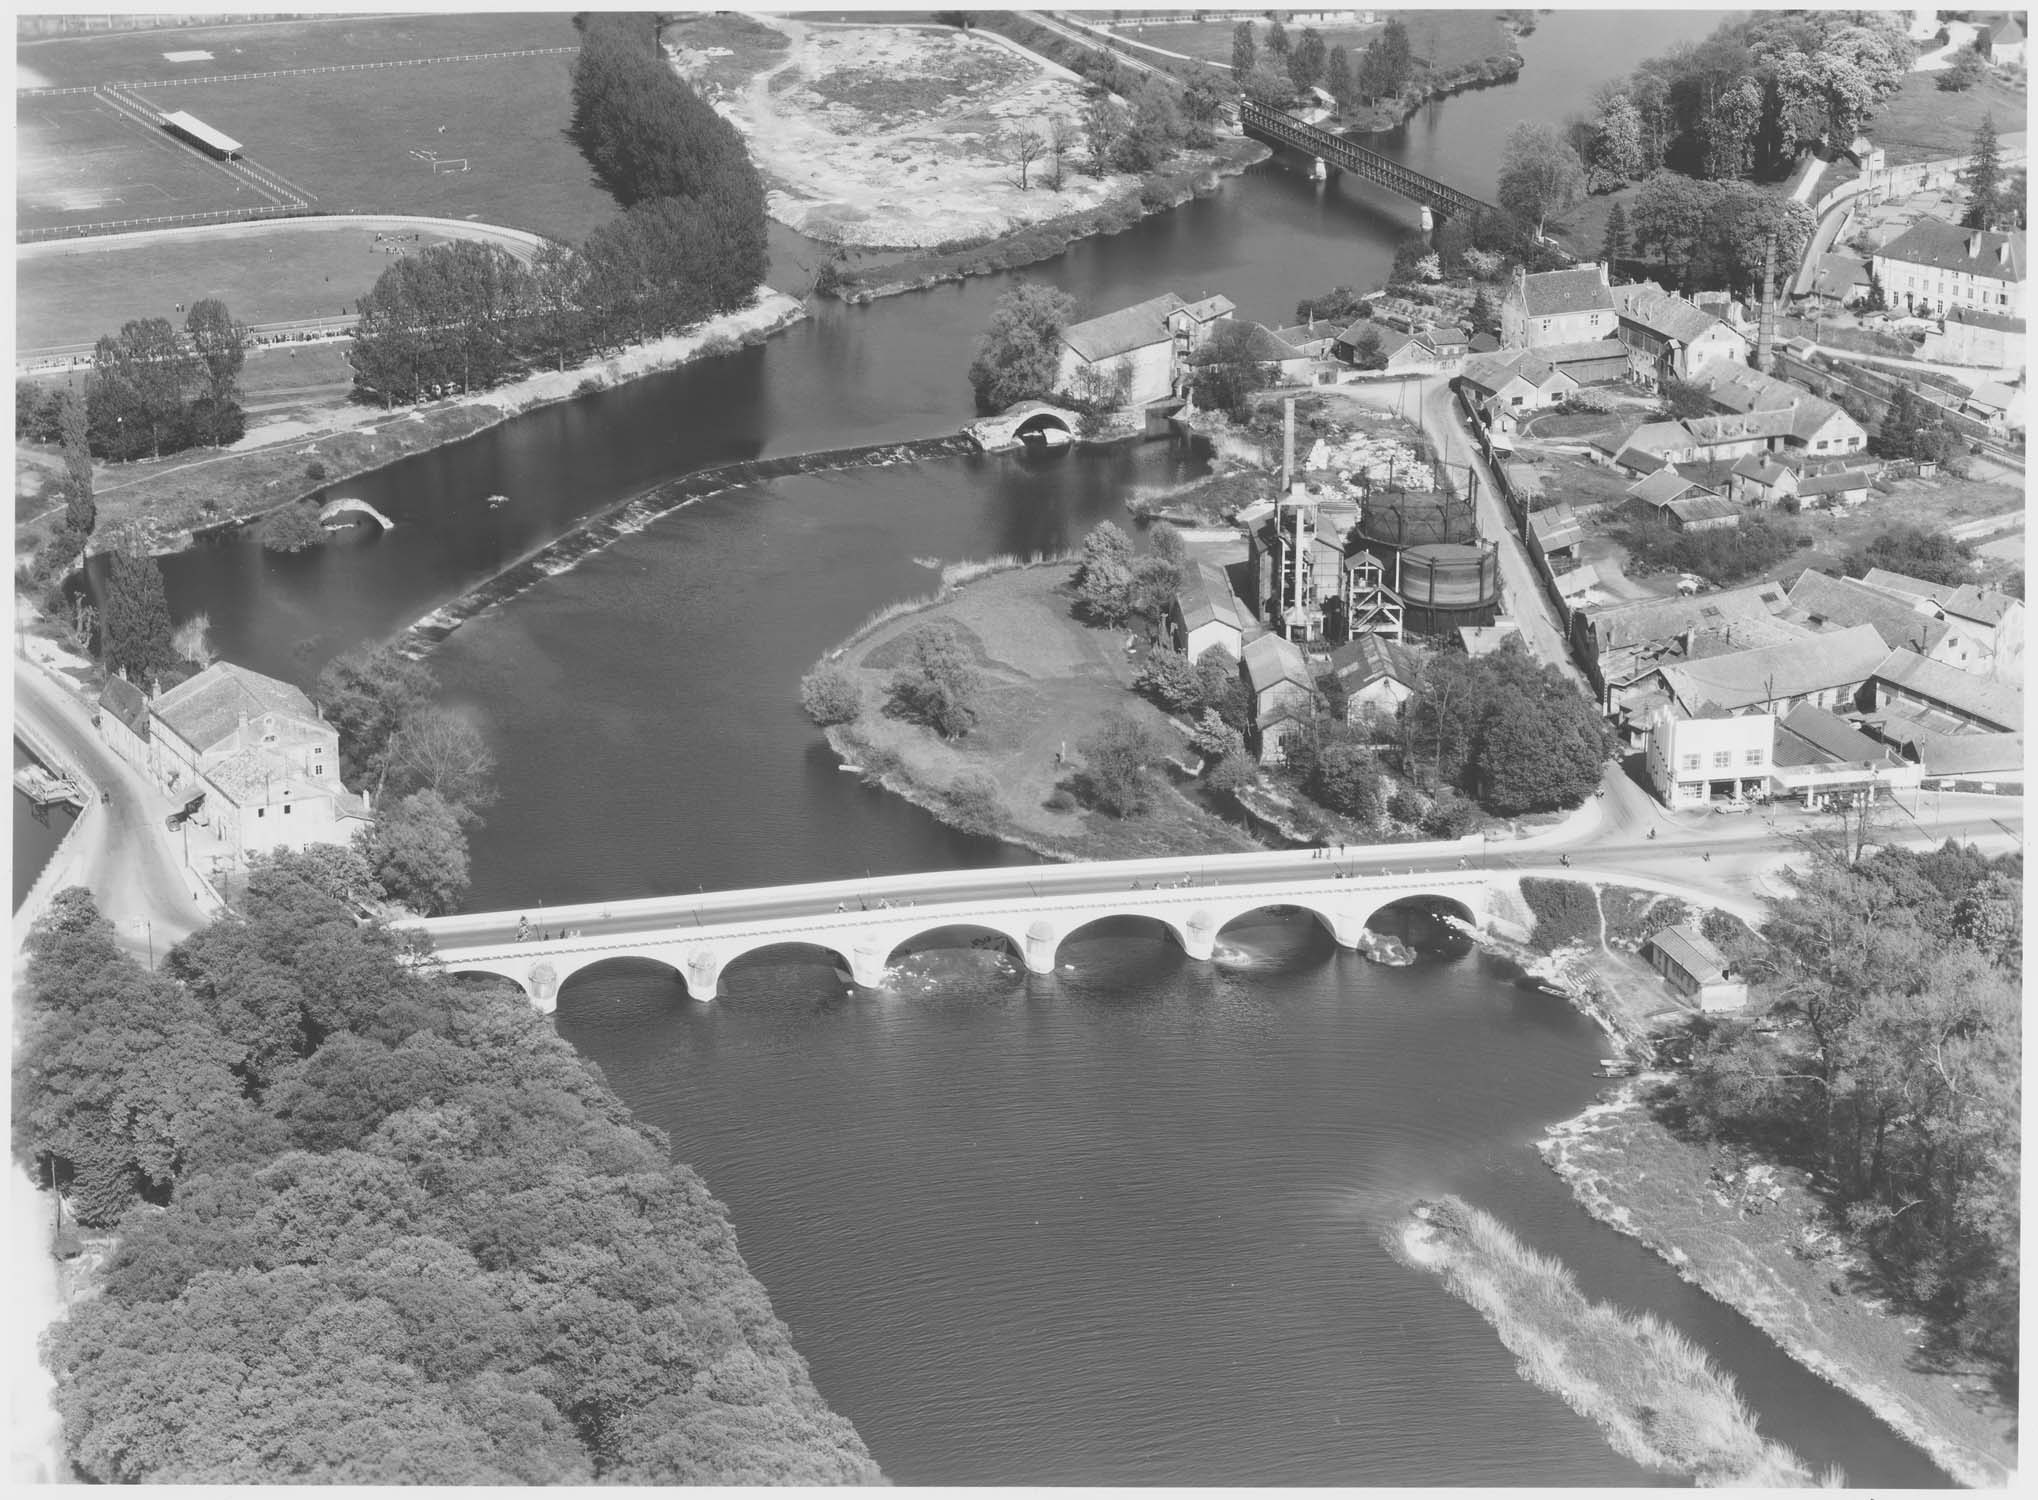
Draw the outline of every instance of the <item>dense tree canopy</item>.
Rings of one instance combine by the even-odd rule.
[[[1045,284],[1022,281],[998,300],[987,329],[979,340],[968,375],[979,411],[986,414],[1001,411],[1019,400],[1051,396],[1061,381],[1061,331],[1074,316],[1076,303],[1066,293]]]
[[[1557,128],[1541,122],[1524,121],[1517,124],[1507,135],[1497,186],[1498,201],[1513,214],[1534,224],[1539,235],[1550,215],[1559,214],[1574,204],[1585,191],[1585,173],[1576,153]]]
[[[1908,524],[1895,524],[1846,555],[1842,566],[1847,576],[1861,577],[1874,567],[1933,582],[1953,586],[1972,581],[1973,561],[1972,545],[1945,532]]]
[[[1241,423],[1251,416],[1252,395],[1272,382],[1274,367],[1255,358],[1254,350],[1259,331],[1255,325],[1234,319],[1221,320],[1204,343],[1191,357],[1191,389],[1197,405],[1225,413]]]
[[[52,1332],[48,1353],[70,1458],[97,1482],[440,1484],[871,1482],[879,1476],[852,1428],[824,1405],[763,1291],[741,1261],[721,1206],[517,995],[460,986],[405,966],[388,932],[358,925],[346,896],[365,879],[358,858],[333,848],[257,860],[242,913],[222,918],[173,950],[158,976],[124,955],[83,891],[61,892],[32,934],[13,1097],[17,1157],[67,1186],[74,1214],[121,1233],[98,1296],[78,1302]]]
[[[886,711],[933,729],[944,738],[953,739],[965,735],[978,719],[984,678],[976,666],[970,642],[956,625],[945,620],[915,628],[904,640],[906,661],[891,681]]]
[[[153,556],[121,550],[112,555],[103,602],[101,656],[108,669],[151,691],[161,676],[176,666],[178,660],[172,638],[174,629],[158,563]]]
[[[1994,859],[1951,843],[1929,854],[1893,847],[1862,860],[1823,846],[1792,880],[1793,896],[1770,899],[1763,944],[1736,944],[1730,954],[1754,982],[1755,1013],[1702,1025],[1691,1070],[1675,1088],[1676,1103],[1702,1131],[1746,1142],[1821,1172],[1837,1208],[1894,1290],[1933,1319],[1939,1348],[1979,1356],[2014,1383],[2017,1365],[2021,948],[2014,940],[2021,904],[2021,854]]]
[[[115,334],[103,335],[95,346],[92,371],[85,384],[86,434],[90,454],[114,461],[129,461],[177,452],[198,444],[220,445],[238,440],[245,430],[238,380],[247,333],[221,301],[205,298],[192,306],[184,330],[159,317],[130,320]]]
[[[1477,659],[1443,651],[1430,656],[1402,715],[1400,752],[1404,770],[1428,786],[1462,788],[1490,811],[1506,815],[1575,807],[1594,791],[1610,747],[1606,725],[1594,707],[1556,668],[1540,665],[1516,639]]]

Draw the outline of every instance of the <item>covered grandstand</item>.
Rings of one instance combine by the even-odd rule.
[[[166,114],[161,118],[164,129],[216,159],[224,161],[238,159],[243,150],[242,144],[186,112],[179,111]]]

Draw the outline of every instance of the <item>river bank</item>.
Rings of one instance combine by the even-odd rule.
[[[1081,239],[1123,232],[1151,215],[1168,211],[1200,195],[1215,191],[1222,178],[1238,175],[1273,155],[1271,147],[1242,136],[1221,138],[1212,157],[1149,175],[1101,205],[1046,220],[998,237],[901,259],[846,263],[823,287],[849,304],[858,304],[1053,259]]]
[[[280,507],[331,492],[349,478],[472,436],[520,415],[755,343],[807,316],[804,302],[763,286],[752,306],[707,321],[695,328],[561,370],[535,372],[511,383],[396,413],[341,400],[308,419],[257,430],[237,448],[214,457],[172,459],[151,473],[98,489],[94,551],[104,550],[120,537],[160,555],[189,549],[199,535],[243,524]],[[113,479],[132,469],[101,471]]]
[[[1866,1262],[1855,1256],[1801,1172],[1752,1160],[1743,1162],[1677,1136],[1649,1107],[1661,1080],[1646,1074],[1622,1084],[1581,1114],[1550,1128],[1537,1151],[1592,1216],[1641,1242],[1691,1283],[1744,1316],[1798,1362],[1865,1405],[1962,1485],[1993,1489],[2007,1484],[2016,1466],[2015,1410],[1979,1371],[1949,1366],[1929,1351],[1922,1326],[1876,1292]]]

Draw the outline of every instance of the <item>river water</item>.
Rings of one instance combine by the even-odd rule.
[[[1528,1148],[1542,1128],[1590,1102],[1601,1037],[1575,1014],[1476,953],[1437,954],[1397,972],[1336,952],[1313,927],[1269,919],[1227,931],[1220,963],[1198,966],[1138,924],[1104,924],[1070,939],[1058,974],[1036,978],[958,938],[900,958],[883,988],[857,991],[818,953],[779,949],[738,963],[714,1004],[691,1002],[671,974],[621,963],[567,985],[556,1024],[730,1205],[743,1246],[832,1403],[855,1422],[888,1475],[906,1482],[1633,1484],[1650,1481],[1557,1400],[1527,1385],[1479,1317],[1383,1252],[1382,1232],[1417,1194],[1460,1191],[1572,1266],[1588,1294],[1658,1311],[1736,1374],[1770,1434],[1865,1485],[1938,1484],[1924,1458],[1632,1242],[1589,1220]],[[484,725],[500,756],[503,797],[474,843],[477,909],[1020,860],[841,775],[794,701],[799,673],[870,611],[934,585],[919,561],[1066,548],[1138,487],[1166,487],[1200,472],[1193,455],[1157,443],[1103,452],[947,460],[771,481],[688,505],[462,626],[432,657],[449,699]],[[230,539],[165,562],[173,611],[208,609],[224,656],[307,684],[333,652],[397,631],[603,507],[708,463],[947,433],[968,416],[968,346],[1013,277],[1000,275],[856,308],[830,304],[762,347],[543,411],[344,486],[396,518],[398,528],[288,558]],[[1380,280],[1414,210],[1345,182],[1319,187],[1275,161],[1182,208],[1028,270],[1101,310],[1156,293],[1225,291],[1249,317],[1280,323],[1310,291]],[[1384,142],[1393,153],[1487,192],[1498,138],[1515,117],[1581,110],[1592,83],[1713,22],[1653,13],[1543,16],[1522,82],[1444,102]]]
[[[12,843],[12,908],[17,910],[76,819],[77,811],[65,803],[39,808],[33,800],[17,789],[12,792],[14,808]],[[13,744],[13,768],[37,763],[18,741]]]

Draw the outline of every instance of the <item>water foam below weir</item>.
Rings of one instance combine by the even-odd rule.
[[[545,579],[567,572],[614,542],[635,534],[682,507],[731,490],[790,476],[885,466],[975,452],[975,444],[959,434],[940,437],[864,445],[713,465],[603,507],[565,532],[451,601],[416,620],[396,637],[398,649],[415,660],[424,656],[467,621],[518,596]]]

